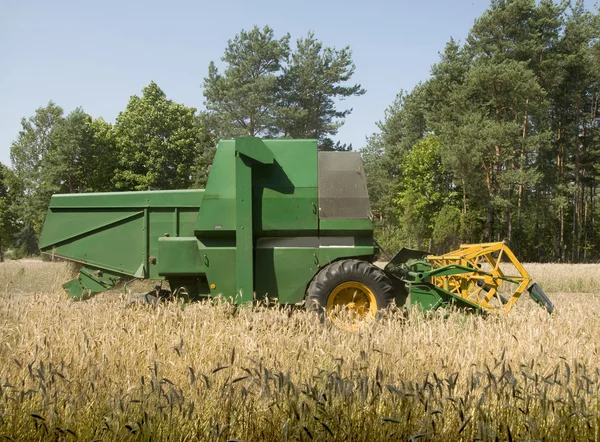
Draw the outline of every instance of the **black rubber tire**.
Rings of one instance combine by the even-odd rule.
[[[353,281],[361,283],[367,286],[373,293],[375,297],[378,311],[386,308],[393,304],[395,299],[395,292],[389,279],[385,273],[379,268],[368,262],[356,259],[347,259],[334,262],[321,269],[313,279],[310,284],[307,291],[305,306],[307,310],[317,312],[321,317],[325,316],[329,297],[335,288],[343,283]]]

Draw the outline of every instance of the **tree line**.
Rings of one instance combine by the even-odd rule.
[[[362,149],[377,239],[391,253],[403,245],[441,253],[463,242],[507,241],[522,260],[534,261],[596,262],[600,256],[600,230],[598,196],[600,157],[600,11],[587,11],[582,1],[492,0],[488,9],[475,22],[464,42],[449,40],[427,78],[408,93],[401,90]],[[341,99],[366,93],[360,84],[351,83],[355,68],[350,48],[337,49],[324,46],[312,33],[290,45],[290,34],[276,39],[273,29],[255,27],[230,39],[224,52],[222,72],[211,62],[203,86],[206,110],[200,111],[169,100],[155,82],[145,87],[140,97],[134,95],[112,125],[79,109],[65,116],[60,106],[50,103],[22,121],[22,129],[11,147],[12,168],[0,166],[0,252],[10,246],[23,254],[34,253],[50,196],[56,192],[69,192],[187,188],[204,186],[218,139],[246,135],[266,137],[316,138],[321,149],[347,150],[352,147],[332,140],[352,109],[339,109]]]
[[[393,249],[402,245],[441,252],[464,242],[508,241],[521,259],[532,261],[597,261],[600,257],[600,213],[598,188],[600,176],[600,13],[586,10],[582,1],[554,3],[550,0],[492,0],[489,8],[475,22],[463,44],[449,40],[431,72],[431,77],[408,92],[400,92],[362,151],[367,170],[372,208],[382,243]]]
[[[321,150],[348,150],[352,147],[331,140],[352,110],[339,108],[337,99],[365,94],[361,85],[349,83],[355,68],[349,47],[338,49],[327,47],[311,33],[291,45],[289,33],[277,39],[273,30],[267,26],[242,31],[229,41],[222,57],[224,68],[222,74],[211,61],[203,86],[206,110],[201,111],[170,100],[154,81],[142,89],[141,96],[134,95],[112,125],[100,117],[95,119],[79,107],[67,115],[60,106],[52,102],[35,110],[35,114],[21,121],[22,128],[10,149],[11,167],[0,164],[0,261],[9,247],[19,257],[38,253],[37,243],[51,196],[56,193],[123,191],[197,188],[205,185],[218,140],[243,135],[317,139]]]

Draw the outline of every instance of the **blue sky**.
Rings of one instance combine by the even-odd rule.
[[[21,118],[31,116],[37,108],[52,100],[69,112],[79,106],[94,117],[102,116],[111,123],[125,107],[131,95],[136,94],[153,79],[171,99],[199,109],[203,108],[202,83],[211,59],[219,63],[228,40],[241,30],[268,24],[278,37],[289,32],[294,40],[312,31],[327,46],[343,47],[350,44],[356,66],[354,81],[360,83],[367,91],[366,95],[346,100],[340,104],[355,109],[337,135],[340,141],[353,144],[355,149],[365,145],[365,137],[376,131],[375,123],[383,117],[384,111],[401,89],[409,90],[428,77],[432,65],[450,37],[463,41],[474,21],[489,5],[489,0],[421,1],[344,1],[310,0],[291,2],[269,0],[241,1],[211,1],[173,0],[169,2],[113,0],[95,1],[52,1],[0,0],[0,161],[8,165],[10,145],[17,136]]]

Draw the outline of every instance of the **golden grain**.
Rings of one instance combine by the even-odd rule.
[[[66,264],[38,263],[0,263],[0,435],[19,440],[256,440],[405,440],[412,437],[432,440],[597,439],[600,435],[600,360],[598,339],[600,332],[600,271],[592,266],[532,265],[526,266],[554,300],[558,313],[551,317],[526,298],[506,317],[483,317],[452,311],[427,315],[390,313],[357,333],[348,333],[319,322],[315,316],[283,308],[245,307],[234,309],[225,304],[194,303],[183,308],[174,304],[129,307],[117,290],[80,303],[67,300],[58,287],[72,274]]]

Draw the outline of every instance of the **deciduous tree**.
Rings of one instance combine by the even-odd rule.
[[[119,156],[114,181],[117,188],[123,190],[172,189],[188,188],[193,184],[192,177],[197,156],[202,154],[200,141],[201,135],[195,119],[195,109],[169,100],[156,83],[152,82],[142,90],[142,97],[132,96],[125,110],[120,113],[114,126],[115,136]]]

